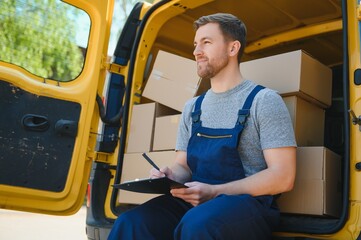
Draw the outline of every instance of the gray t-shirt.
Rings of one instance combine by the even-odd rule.
[[[266,149],[292,146],[296,146],[293,128],[289,113],[284,102],[278,93],[271,89],[265,88],[256,95],[253,102],[250,113],[240,139],[240,143],[238,149],[244,168],[246,177],[263,170],[267,167],[262,150]],[[256,84],[249,80],[245,80],[234,88],[222,93],[214,93],[211,89],[207,91],[201,106],[202,112],[201,116],[202,126],[210,128],[234,128],[238,117],[238,110],[242,108],[245,100]],[[191,135],[191,116],[197,97],[186,102],[179,125],[176,147],[176,150],[187,151],[188,142]]]

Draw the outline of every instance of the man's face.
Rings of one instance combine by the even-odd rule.
[[[209,23],[205,25],[200,27],[199,27],[196,33],[194,40],[194,44],[195,48],[193,53],[195,57],[197,64],[197,71],[198,75],[202,78],[212,78],[218,74],[227,65],[229,61],[227,51],[228,44],[227,44],[217,23]]]

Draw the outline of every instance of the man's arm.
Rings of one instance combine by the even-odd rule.
[[[248,177],[240,180],[222,185],[215,186],[216,195],[223,193],[228,194],[249,194],[253,196],[266,195],[273,195],[292,190],[296,172],[296,147],[283,147],[281,148],[268,149],[263,151],[267,167],[266,169]]]
[[[172,174],[171,176],[168,176],[172,179],[179,182],[183,183],[187,182],[191,180],[191,171],[188,166],[187,161],[187,153],[184,151],[177,151],[176,153],[175,162],[172,166],[171,168]]]
[[[213,198],[221,194],[235,195],[242,194],[249,194],[253,196],[266,195],[273,195],[288,191],[290,191],[293,187],[296,171],[296,147],[283,147],[281,148],[268,149],[263,151],[267,165],[266,169],[243,179],[231,182],[225,184],[213,185],[195,182],[191,182],[186,184],[190,188],[182,189],[173,189],[171,192],[173,196],[181,198],[195,206]]]

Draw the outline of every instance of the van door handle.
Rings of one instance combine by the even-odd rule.
[[[50,126],[50,125],[49,121],[47,117],[33,114],[28,114],[24,115],[21,121],[21,122],[23,126],[26,130],[33,131],[42,132],[47,130]]]

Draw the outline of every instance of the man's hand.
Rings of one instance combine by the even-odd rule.
[[[150,171],[150,178],[154,179],[155,178],[167,177],[165,176],[169,177],[167,178],[173,179],[173,174],[172,170],[168,167],[163,167],[165,168],[161,168],[160,171],[154,168],[153,167]]]
[[[184,188],[172,189],[171,192],[172,196],[180,198],[194,206],[196,206],[205,202],[217,196],[217,194],[215,190],[215,186],[203,183],[197,182],[189,182],[184,184],[189,187],[188,188]]]
[[[187,161],[186,152],[182,151],[177,151],[176,154],[175,163],[170,167],[166,167],[160,168],[160,171],[154,168],[150,170],[150,178],[155,178],[168,177],[168,178],[181,183],[184,183],[191,180],[191,172],[187,164]]]

